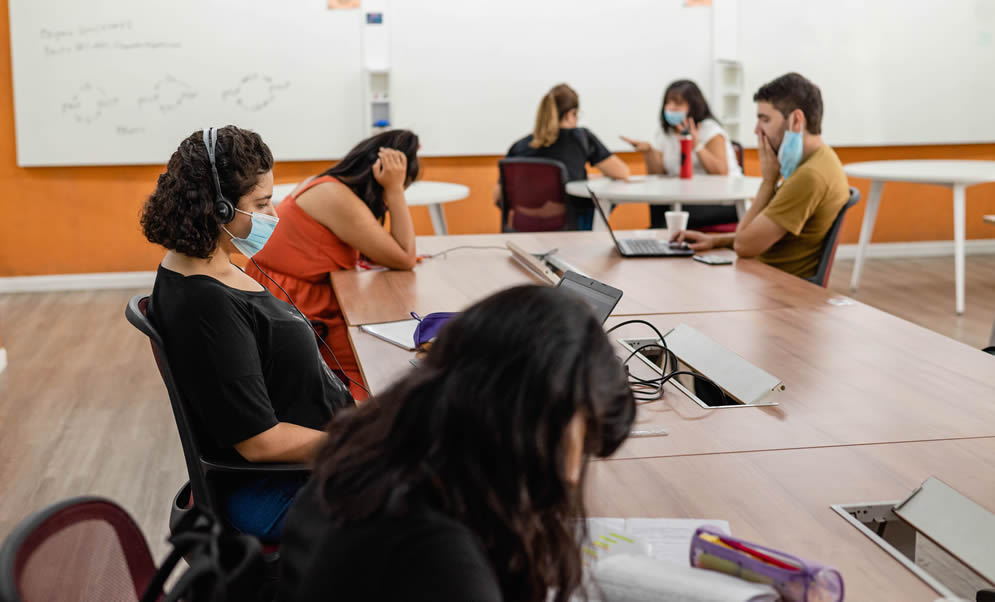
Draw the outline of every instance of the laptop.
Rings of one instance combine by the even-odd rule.
[[[578,295],[588,303],[602,324],[606,321],[622,296],[622,291],[606,284],[582,275],[572,271],[566,271],[560,280],[557,287]]]
[[[695,254],[693,250],[687,247],[686,243],[674,243],[653,239],[634,238],[630,239],[620,239],[616,238],[608,219],[594,191],[588,188],[595,207],[602,217],[619,253],[625,257],[689,257]]]

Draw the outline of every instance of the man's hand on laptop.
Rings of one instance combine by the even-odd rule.
[[[715,244],[713,238],[708,234],[692,230],[683,230],[672,235],[671,240],[672,243],[679,243],[684,242],[693,250],[697,252],[704,251],[714,248]]]

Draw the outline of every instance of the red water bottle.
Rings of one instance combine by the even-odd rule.
[[[691,179],[693,172],[693,141],[689,132],[685,131],[680,138],[681,164],[679,177],[682,179]]]

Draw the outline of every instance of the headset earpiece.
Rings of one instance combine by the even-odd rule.
[[[214,206],[214,212],[216,217],[222,225],[232,222],[235,215],[234,205],[222,194],[215,156],[216,152],[217,132],[216,128],[211,127],[203,130],[204,144],[207,149],[210,162],[213,181],[215,186],[216,194]]]

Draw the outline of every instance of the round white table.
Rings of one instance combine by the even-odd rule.
[[[853,273],[851,279],[851,290],[856,291],[873,230],[884,182],[909,182],[951,187],[953,191],[954,234],[955,252],[956,312],[961,315],[964,311],[965,200],[967,187],[976,184],[995,181],[995,161],[941,160],[899,160],[852,163],[844,166],[844,170],[850,177],[871,179],[871,183],[859,239]]]
[[[671,204],[675,210],[680,210],[683,204],[735,204],[740,219],[745,214],[747,201],[755,196],[762,182],[762,178],[743,176],[728,176],[695,174],[690,180],[669,176],[632,176],[628,182],[603,178],[569,182],[566,186],[567,194],[579,197],[590,198],[588,187],[593,190],[602,204],[606,214],[610,212],[610,204],[636,203]],[[601,216],[597,216],[596,223],[601,224]]]
[[[470,190],[467,186],[459,184],[433,181],[416,181],[407,188],[405,195],[408,206],[424,206],[428,207],[435,235],[444,235],[448,233],[442,204],[462,200],[469,196]]]
[[[448,233],[444,214],[441,204],[461,200],[468,197],[470,191],[467,186],[459,184],[431,181],[416,181],[409,186],[405,192],[405,196],[408,206],[427,206],[430,214],[435,235],[444,235]],[[279,203],[297,187],[297,183],[274,185],[273,198],[274,203]]]

